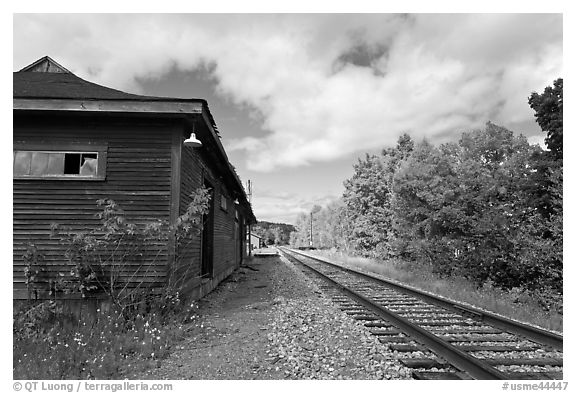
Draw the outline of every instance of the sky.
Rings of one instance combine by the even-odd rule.
[[[135,94],[206,99],[220,132],[225,150],[243,182],[253,181],[252,205],[258,220],[293,223],[299,213],[308,212],[316,204],[323,206],[341,196],[344,180],[351,176],[356,159],[394,145],[399,135],[407,131],[414,139],[440,143],[457,140],[462,132],[482,127],[488,120],[527,136],[532,143],[542,143],[543,136],[526,101],[531,92],[540,92],[563,74],[563,14],[370,14],[14,14],[13,19],[13,68],[15,72],[46,54],[83,79]]]

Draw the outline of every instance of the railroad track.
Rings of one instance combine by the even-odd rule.
[[[306,267],[304,271],[312,272],[323,281],[319,285],[343,311],[363,323],[377,339],[395,352],[405,366],[412,368],[414,379],[519,379],[538,380],[563,379],[563,367],[562,336],[508,319],[488,312],[457,303],[389,281],[292,250],[279,248],[282,254],[290,260]]]

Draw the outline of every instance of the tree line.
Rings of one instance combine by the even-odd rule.
[[[563,145],[562,141],[563,80],[559,79],[541,93],[532,93],[528,100],[537,122],[546,134],[545,142],[547,149],[529,143],[525,137],[488,121],[484,129],[463,132],[458,141],[435,146],[426,140],[415,143],[408,134],[401,135],[395,147],[383,149],[380,154],[367,154],[355,164],[353,176],[344,182],[345,190],[341,198],[325,207],[298,217],[295,231],[291,236],[291,245],[297,247],[310,245],[310,222],[312,218],[313,247],[322,248],[335,248],[378,259],[393,259],[416,268],[425,264],[439,276],[462,276],[482,285],[487,283],[506,289],[516,288],[542,294],[552,301],[562,298],[562,256],[563,238],[562,225]]]
[[[268,222],[266,221],[258,221],[258,223],[251,227],[251,232],[261,237],[266,245],[288,245],[290,238],[290,233],[296,230],[294,226],[290,224]]]

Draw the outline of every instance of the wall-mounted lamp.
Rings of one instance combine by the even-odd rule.
[[[238,199],[237,197],[234,201],[235,204],[238,205],[240,204]]]
[[[195,133],[193,131],[190,135],[190,137],[184,141],[184,145],[192,147],[201,147],[202,145],[202,144],[196,137]]]

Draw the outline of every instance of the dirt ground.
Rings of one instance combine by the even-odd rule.
[[[306,279],[298,269],[279,256],[254,258],[247,263],[249,267],[241,267],[212,292],[199,301],[199,319],[189,329],[186,337],[159,366],[130,378],[139,379],[201,380],[218,379],[244,380],[249,379],[408,379],[409,372],[402,368],[362,326],[335,308],[324,296],[313,283]]]

